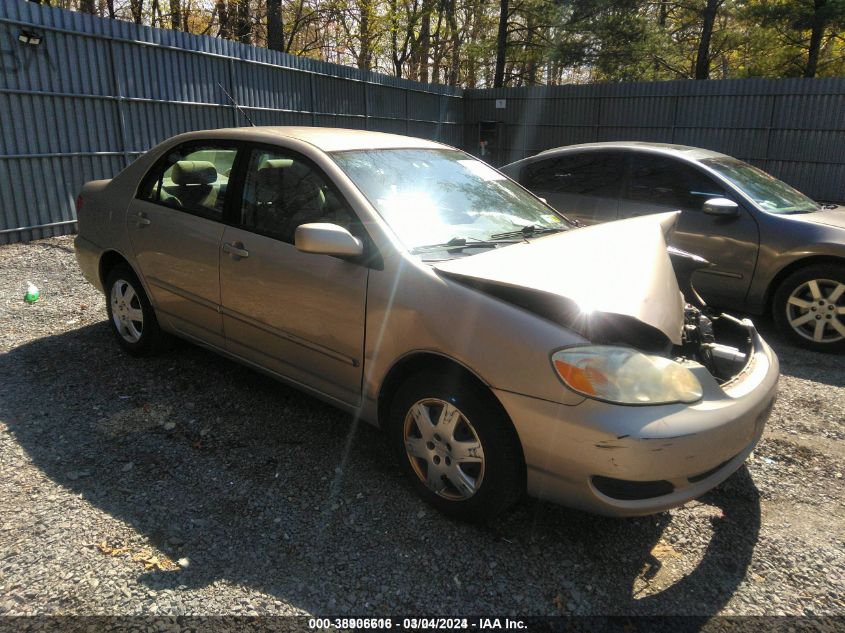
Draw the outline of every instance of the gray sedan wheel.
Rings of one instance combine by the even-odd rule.
[[[424,371],[412,376],[401,385],[392,399],[387,426],[390,441],[400,467],[415,490],[426,501],[448,515],[467,521],[482,522],[502,513],[520,498],[525,489],[525,468],[521,445],[511,421],[491,392],[461,371]]]
[[[781,332],[795,343],[804,347],[821,351],[839,351],[845,348],[845,267],[834,265],[821,265],[804,268],[787,277],[776,292],[773,303],[774,318]]]

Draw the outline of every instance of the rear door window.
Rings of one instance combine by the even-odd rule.
[[[213,220],[222,221],[230,177],[238,151],[237,145],[210,142],[182,145],[172,150],[155,165],[142,184],[137,197],[143,200],[180,210]]]
[[[624,168],[624,156],[616,152],[589,151],[576,154],[571,154],[534,162],[524,168],[522,176],[522,184],[531,191],[538,193],[566,193],[580,195],[613,198],[619,195],[619,185]]]

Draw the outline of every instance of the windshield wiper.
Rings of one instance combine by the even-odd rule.
[[[496,240],[516,237],[527,238],[542,234],[561,232],[567,229],[556,227],[538,227],[535,225],[529,225],[518,230],[496,234],[490,236],[492,240]]]
[[[411,248],[410,252],[414,254],[432,251],[444,250],[448,251],[455,250],[462,250],[466,248],[494,248],[502,244],[509,243],[513,243],[520,240],[478,240],[474,238],[463,238],[457,237],[450,239],[447,243],[426,245]],[[474,241],[467,241],[471,239]]]

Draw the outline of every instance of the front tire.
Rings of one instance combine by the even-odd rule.
[[[120,264],[113,267],[107,274],[105,284],[107,313],[110,324],[120,346],[133,356],[152,356],[166,347],[168,337],[160,328],[153,308],[140,282],[131,267],[125,264]]]
[[[464,521],[483,522],[501,514],[521,497],[525,489],[523,456],[517,435],[507,415],[486,389],[455,373],[426,371],[412,376],[398,390],[391,404],[388,423],[389,440],[401,469],[417,493],[427,502],[445,514]]]
[[[789,275],[779,286],[773,298],[772,308],[774,321],[782,335],[796,345],[816,351],[839,352],[845,350],[845,266],[834,264],[821,264],[803,268]]]

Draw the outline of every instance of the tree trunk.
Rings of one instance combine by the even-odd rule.
[[[815,0],[814,5],[814,12],[812,20],[812,26],[808,52],[807,64],[803,74],[804,78],[812,78],[816,76],[822,41],[826,25],[820,10],[826,6],[826,0]]]
[[[87,13],[95,16],[97,12],[95,0],[80,0],[79,11],[83,13]]]
[[[507,31],[509,12],[509,0],[500,0],[500,9],[497,38],[497,47],[496,62],[493,86],[495,88],[502,87],[504,83],[504,76],[506,56],[507,40]]]
[[[427,11],[423,8],[423,13],[417,50],[417,80],[423,83],[428,83],[431,27],[431,10]]]
[[[268,44],[269,49],[277,51],[283,51],[284,46],[283,37],[283,21],[281,9],[281,0],[267,0],[268,16],[267,32]]]
[[[182,15],[181,0],[170,0],[170,6],[171,28],[174,30],[181,30],[183,25],[182,22]]]
[[[234,0],[236,5],[235,10],[236,37],[243,43],[247,44],[251,44],[251,24],[249,6],[249,0]]]
[[[227,9],[225,0],[216,0],[216,10],[218,15],[219,27],[218,36],[225,39],[230,39],[231,37],[229,15]]]
[[[709,78],[710,55],[710,47],[715,20],[717,12],[722,0],[707,0],[706,6],[702,13],[703,22],[701,35],[696,59],[695,70],[695,80],[705,80]]]
[[[115,19],[115,13],[114,0],[107,0],[107,4],[108,16],[111,19]]]
[[[130,10],[132,17],[133,22],[136,24],[142,24],[143,12],[143,0],[130,0]]]
[[[445,7],[450,35],[452,48],[451,53],[449,74],[446,82],[450,85],[458,85],[460,64],[460,33],[458,27],[456,12],[456,0],[447,0]]]
[[[359,0],[360,30],[360,47],[357,62],[358,68],[362,70],[370,70],[372,59],[372,35],[370,29],[370,20],[371,6],[369,0]]]

